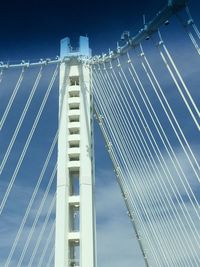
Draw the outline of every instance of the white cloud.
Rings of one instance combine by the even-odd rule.
[[[132,267],[144,267],[144,261],[140,252],[137,240],[135,236],[118,186],[112,170],[99,170],[96,176],[97,185],[96,190],[97,229],[97,237],[98,259],[99,266],[106,267],[117,267],[121,266]],[[21,221],[27,202],[33,190],[31,187],[26,187],[21,185],[14,188],[14,194],[18,209],[16,211],[13,206],[13,201],[9,201],[8,209],[9,213],[5,213],[1,220],[0,234],[1,238],[0,247],[0,251],[1,259],[0,266],[4,267],[4,263]],[[158,218],[153,220],[151,226],[156,229],[156,233],[159,238],[166,255],[165,256],[170,264],[178,263],[186,261],[193,255],[189,248],[186,254],[176,234],[169,236],[167,231],[163,231],[171,224],[178,225],[173,216],[162,221]],[[12,266],[14,267],[23,248],[26,239],[30,231],[31,223],[37,212],[37,208],[45,191],[40,190],[37,200],[31,212],[29,220],[25,228],[14,256]],[[148,178],[151,183],[151,187],[140,184],[139,186],[142,187],[142,193],[148,204],[149,198],[149,194],[155,195],[157,189],[154,178],[150,176]],[[33,249],[42,226],[42,221],[40,221],[35,230],[34,235],[25,258],[24,267],[26,266],[31,253]],[[49,223],[33,266],[37,266],[37,262],[41,254],[40,254],[47,238],[52,221]],[[177,149],[176,154],[187,175],[189,170],[185,161],[185,157],[181,151]],[[43,221],[50,203],[52,199],[52,194],[50,194],[47,200],[41,216]],[[160,253],[160,248],[157,243],[155,235],[150,234],[152,242],[158,253]],[[193,219],[195,217],[194,211],[189,203],[185,203],[186,207]],[[182,205],[178,206],[176,202],[177,209],[181,219],[184,223],[184,218],[181,212]],[[190,228],[186,225],[188,235],[194,242],[194,237]],[[148,254],[153,266],[157,266],[152,257],[150,248]],[[160,211],[165,212],[167,211],[160,203],[155,201],[159,206]],[[181,194],[184,195],[184,192],[176,179],[175,179]],[[172,170],[172,166],[168,160],[166,155],[163,155],[166,160],[168,166]],[[192,189],[198,185],[191,178],[191,183]],[[198,233],[200,230],[200,226],[197,220],[195,223]],[[146,222],[145,227],[151,233],[150,224]],[[185,242],[182,232],[179,237]],[[144,232],[142,225],[140,225],[140,232]],[[5,184],[1,184],[1,189],[5,188]],[[150,214],[152,215],[156,210],[152,209]],[[173,177],[176,174],[172,171]],[[53,240],[50,246],[53,247]],[[143,237],[144,242],[146,242],[145,238]],[[174,248],[176,249],[175,255]],[[46,258],[48,258],[48,252]],[[55,211],[53,217],[55,216]]]
[[[138,267],[144,267],[144,261],[141,253],[139,249],[138,242],[136,238],[129,218],[127,214],[126,208],[121,194],[115,178],[113,172],[108,170],[109,171],[100,171],[97,175],[97,181],[101,181],[101,185],[97,186],[96,198],[97,202],[96,208],[97,212],[97,236],[98,266],[107,267],[118,267],[122,266],[131,267],[135,266]]]
[[[146,214],[143,209],[139,208],[141,216],[143,217],[143,225],[140,225],[140,231],[143,237],[143,241],[146,245],[148,253],[149,260],[153,266],[158,266],[153,257],[153,250],[154,248],[162,267],[167,265],[172,266],[180,264],[182,266],[193,266],[194,262],[199,262],[198,256],[199,254],[199,244],[200,228],[199,219],[194,208],[195,207],[198,214],[199,212],[199,206],[193,202],[193,207],[187,196],[186,192],[180,179],[177,174],[171,161],[167,155],[163,153],[163,158],[164,158],[172,176],[171,178],[165,176],[158,161],[156,163],[162,176],[155,179],[156,175],[148,173],[147,177],[134,178],[139,189],[138,191],[146,209]],[[181,149],[176,149],[175,153],[187,178],[186,178],[197,198],[200,189],[197,180],[194,176],[183,152]],[[139,207],[141,203],[136,192],[132,189],[135,195],[135,204]],[[175,188],[174,184],[176,185],[179,196],[176,192],[176,197],[170,185],[168,179],[171,180],[172,187]],[[148,243],[148,240],[145,235],[145,230],[147,230],[151,244],[151,248]],[[167,197],[163,194],[168,190]],[[188,187],[184,181],[184,183],[187,189]],[[181,197],[183,201],[179,201]]]
[[[26,208],[30,197],[34,189],[30,187],[26,187],[22,185],[18,186],[15,185],[13,189],[14,193],[13,193],[15,201],[13,206],[13,199],[9,200],[6,207],[6,212],[2,214],[0,224],[0,235],[1,239],[0,246],[0,266],[3,267],[10,251],[13,242],[15,238],[23,217]],[[21,235],[10,265],[8,266],[17,266],[18,261],[24,247],[26,241],[30,232],[31,228],[40,204],[42,198],[44,194],[44,190],[40,189],[37,195],[37,198],[30,213],[26,224]],[[39,235],[41,231],[43,224],[53,197],[52,193],[50,193],[47,198],[43,209],[41,215],[37,224],[26,254],[25,255],[24,260],[22,266],[27,266],[30,258],[31,253],[32,253]],[[49,233],[50,229],[55,217],[55,208],[53,211],[45,231],[34,262],[33,266],[37,266],[37,262],[38,262]],[[49,254],[53,244],[53,240],[52,240],[48,250]],[[45,259],[48,260],[48,252]]]
[[[123,265],[127,267],[131,266],[144,267],[144,263],[140,252],[138,246],[131,224],[127,215],[125,206],[119,189],[115,181],[115,177],[111,171],[101,171],[97,176],[98,181],[102,180],[102,177],[106,177],[106,184],[101,183],[96,187],[97,223],[97,236],[98,260],[99,266],[105,267],[107,266],[112,267],[117,267]],[[22,219],[23,210],[25,210],[26,204],[23,204],[30,196],[32,189],[21,186],[14,187],[15,196],[21,211],[15,211],[14,216],[6,213],[2,219],[1,224],[1,241],[0,245],[1,249],[1,259],[0,266],[4,266],[10,248]],[[39,203],[44,192],[40,190],[38,197],[33,209],[30,214],[28,222],[25,227],[10,266],[16,266],[20,255],[31,228],[31,222],[35,217]],[[27,266],[28,261],[35,245],[38,237],[41,230],[42,224],[52,198],[52,194],[50,194],[47,200],[41,216],[42,220],[39,221],[36,228],[22,266]],[[48,237],[48,234],[53,221],[52,218],[47,227],[33,266],[37,266],[42,250]],[[53,245],[53,239],[46,256],[46,261]],[[26,192],[23,197],[22,196],[22,192]],[[55,217],[55,209],[52,216]]]

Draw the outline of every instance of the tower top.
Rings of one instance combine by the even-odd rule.
[[[71,46],[70,39],[71,38],[67,37],[61,40],[61,45],[60,56],[61,58],[68,57],[86,56],[87,57],[91,56],[91,50],[89,47],[89,39],[88,37],[80,36],[79,39],[79,47],[74,48]]]

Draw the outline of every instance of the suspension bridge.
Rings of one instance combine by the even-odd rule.
[[[67,267],[72,266],[97,267],[95,196],[95,165],[94,152],[95,148],[94,123],[97,122],[109,156],[113,165],[113,170],[135,235],[146,267],[200,267],[200,218],[199,201],[200,190],[199,141],[200,119],[199,68],[200,60],[200,33],[185,0],[169,0],[166,6],[148,23],[145,18],[143,28],[133,37],[127,30],[123,33],[115,49],[102,54],[92,56],[88,37],[80,36],[78,49],[73,49],[69,38],[61,39],[60,56],[53,59],[42,59],[36,62],[22,60],[20,63],[0,62],[0,218],[0,240],[4,240],[5,244],[1,244],[0,266],[13,267],[30,266],[45,267]],[[174,27],[178,27],[177,36],[170,39],[168,32]],[[8,240],[4,236],[12,236]]]

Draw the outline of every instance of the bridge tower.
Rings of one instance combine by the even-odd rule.
[[[93,141],[92,104],[90,76],[90,68],[80,61],[80,56],[89,57],[91,53],[89,46],[89,41],[87,37],[79,37],[79,49],[72,49],[69,38],[65,38],[61,40],[61,50],[60,55],[62,59],[66,58],[68,61],[62,61],[60,68],[59,108],[59,124],[58,147],[57,184],[56,221],[55,265],[55,267],[68,267],[72,266],[89,267],[96,267],[96,229],[94,201],[94,196]]]

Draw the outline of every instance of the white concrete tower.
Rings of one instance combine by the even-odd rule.
[[[56,213],[56,231],[55,254],[55,267],[68,267],[72,266],[89,267],[96,267],[96,235],[94,200],[93,146],[92,106],[90,82],[90,71],[88,66],[78,61],[78,56],[90,56],[89,42],[87,37],[80,37],[79,45],[79,49],[73,50],[70,44],[69,38],[61,39],[61,58],[70,58],[67,63],[61,63],[60,70],[59,110],[59,125],[58,148],[57,196]]]

